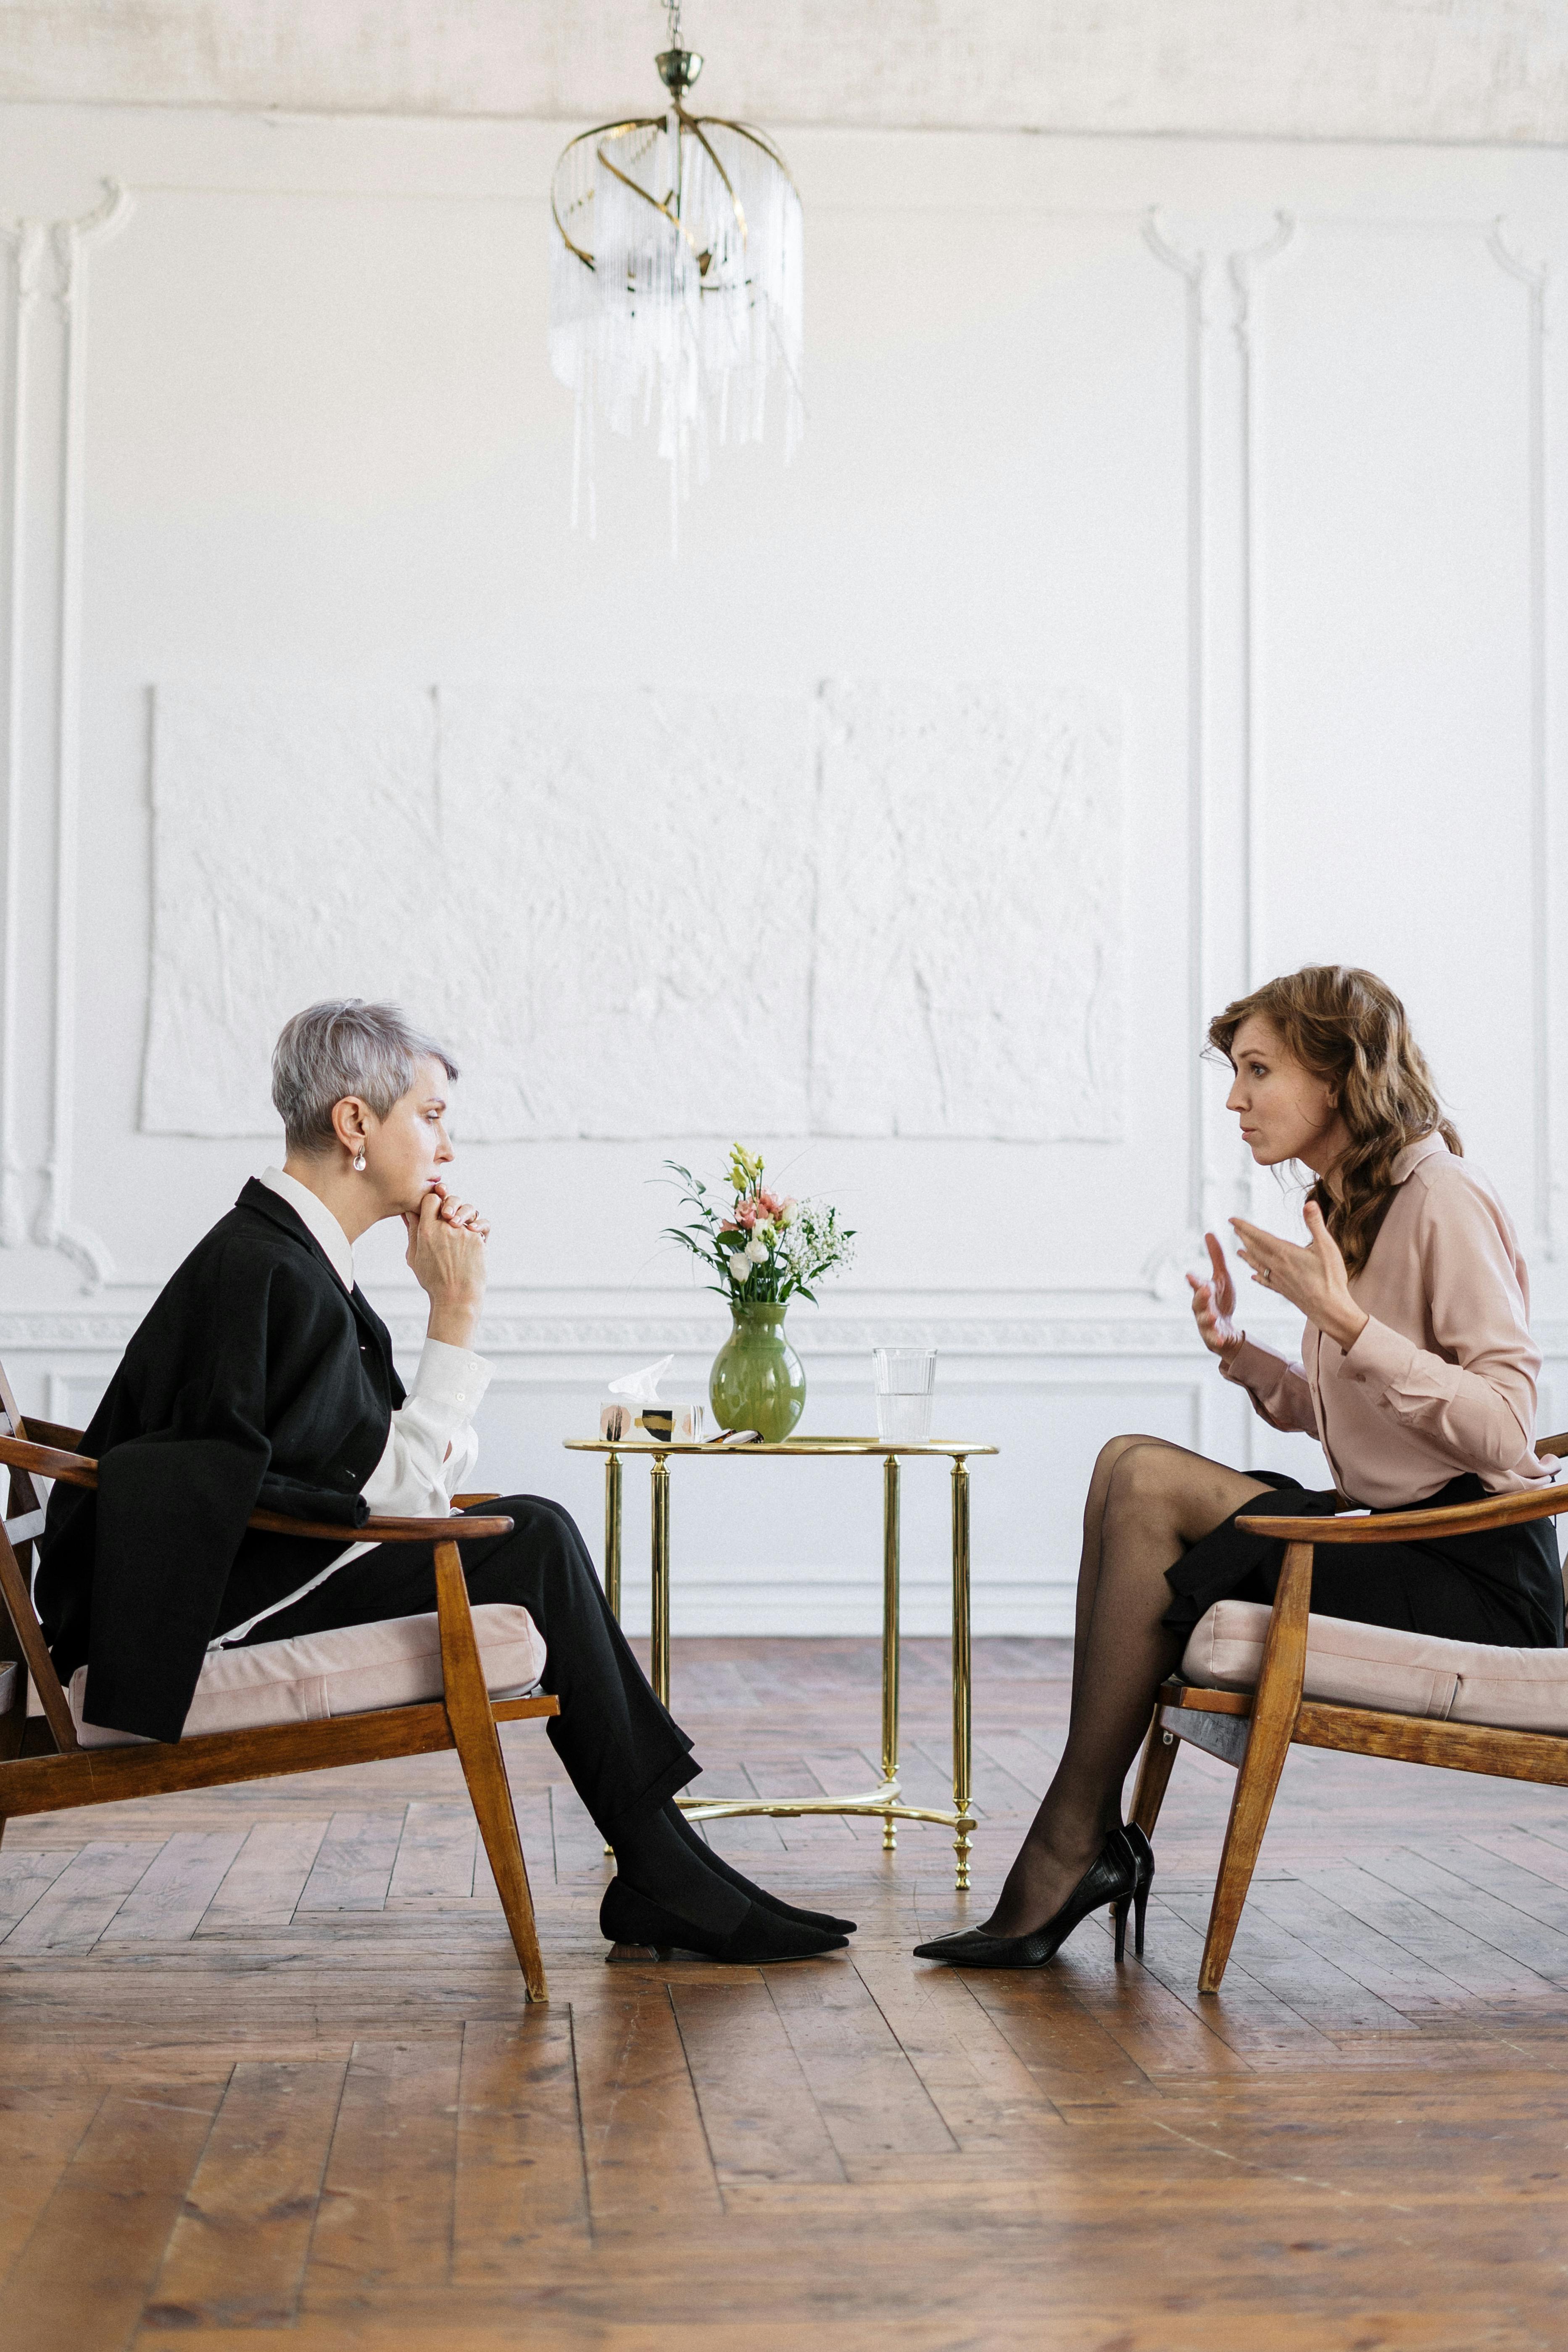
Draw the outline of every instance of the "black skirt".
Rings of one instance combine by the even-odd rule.
[[[1564,1597],[1553,1521],[1544,1519],[1418,1542],[1319,1546],[1315,1549],[1310,1607],[1316,1614],[1479,1643],[1536,1647],[1564,1646]],[[1225,1598],[1272,1602],[1284,1557],[1284,1543],[1237,1529],[1238,1517],[1330,1517],[1346,1507],[1336,1493],[1308,1490],[1282,1473],[1255,1472],[1274,1492],[1254,1497],[1192,1547],[1166,1574],[1175,1598],[1162,1622],[1172,1630],[1187,1635],[1212,1604]],[[1480,1478],[1468,1473],[1454,1479],[1418,1507],[1432,1509],[1486,1498]]]

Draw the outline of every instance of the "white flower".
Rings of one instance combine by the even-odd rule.
[[[760,1265],[766,1261],[768,1254],[767,1244],[754,1234],[748,1244],[744,1255],[746,1259],[752,1265]]]
[[[793,1196],[784,1202],[779,1223],[786,1228],[797,1221],[799,1214],[799,1203]]]
[[[750,1276],[751,1266],[745,1251],[731,1254],[727,1261],[728,1268],[732,1279],[742,1284]]]

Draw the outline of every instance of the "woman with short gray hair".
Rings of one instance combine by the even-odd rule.
[[[314,1004],[286,1024],[273,1055],[273,1099],[286,1131],[283,1167],[266,1169],[175,1273],[133,1338],[81,1443],[100,1463],[97,1491],[57,1486],[50,1502],[36,1597],[61,1679],[88,1664],[84,1717],[94,1724],[161,1740],[178,1739],[207,1652],[434,1610],[434,1545],[380,1546],[351,1539],[368,1515],[446,1515],[478,1457],[473,1419],[490,1373],[473,1346],[485,1285],[488,1223],[450,1191],[447,1113],[457,1062],[394,1008],[350,999]],[[689,1828],[673,1798],[698,1773],[689,1741],[654,1696],[607,1606],[581,1535],[564,1508],[541,1497],[508,1496],[490,1506],[514,1520],[512,1534],[463,1546],[470,1599],[524,1606],[547,1644],[543,1685],[562,1702],[548,1735],[618,1863],[600,1911],[611,1941],[689,1948],[720,1960],[753,1965],[841,1949],[853,1923],[791,1906],[734,1872]],[[429,1302],[427,1334],[411,1392],[398,1380],[387,1329],[354,1283],[353,1245],[371,1226],[397,1216],[405,1227],[408,1263]],[[258,1508],[342,1528],[345,1540],[304,1538],[247,1528]]]

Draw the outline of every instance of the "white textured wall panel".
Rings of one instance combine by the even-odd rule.
[[[917,688],[833,686],[824,690],[821,840],[813,998],[812,1124],[818,1131],[1035,1139],[1110,1139],[1121,1133],[1121,889],[1117,738],[1113,713],[1084,697],[1052,698],[1038,691],[926,685]]]
[[[1058,1138],[1117,1132],[1120,873],[1114,730],[1103,709],[1030,689],[829,688],[820,698],[608,690],[576,700],[481,689],[353,695],[162,690],[154,731],[155,902],[143,1131],[211,1137],[271,1134],[265,1076],[276,1031],[301,1003],[339,992],[393,997],[453,1043],[464,1060],[463,1129],[477,1139],[801,1132]]]

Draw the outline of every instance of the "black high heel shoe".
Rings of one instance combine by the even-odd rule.
[[[962,1931],[917,1947],[914,1956],[962,1967],[1003,1969],[1032,1968],[1047,1965],[1073,1929],[1095,1910],[1109,1904],[1117,1916],[1119,1959],[1122,1953],[1127,1904],[1137,1901],[1141,1880],[1139,1860],[1122,1828],[1109,1832],[1099,1854],[1061,1907],[1039,1929],[1020,1937],[995,1937],[980,1928]]]
[[[676,1949],[699,1953],[721,1963],[755,1966],[815,1958],[847,1948],[847,1937],[786,1920],[752,1902],[735,1927],[721,1934],[682,1919],[616,1876],[605,1887],[600,1909],[600,1931],[611,1944],[639,1947],[663,1954]]]
[[[1115,1959],[1120,1963],[1124,1958],[1126,1920],[1129,1900],[1135,1907],[1135,1956],[1142,1958],[1143,1953],[1145,1916],[1155,1868],[1154,1858],[1149,1839],[1137,1824],[1130,1822],[1123,1825],[1121,1834],[1131,1855],[1136,1874],[1131,1895],[1121,1899],[1112,1908],[1116,1930]]]

